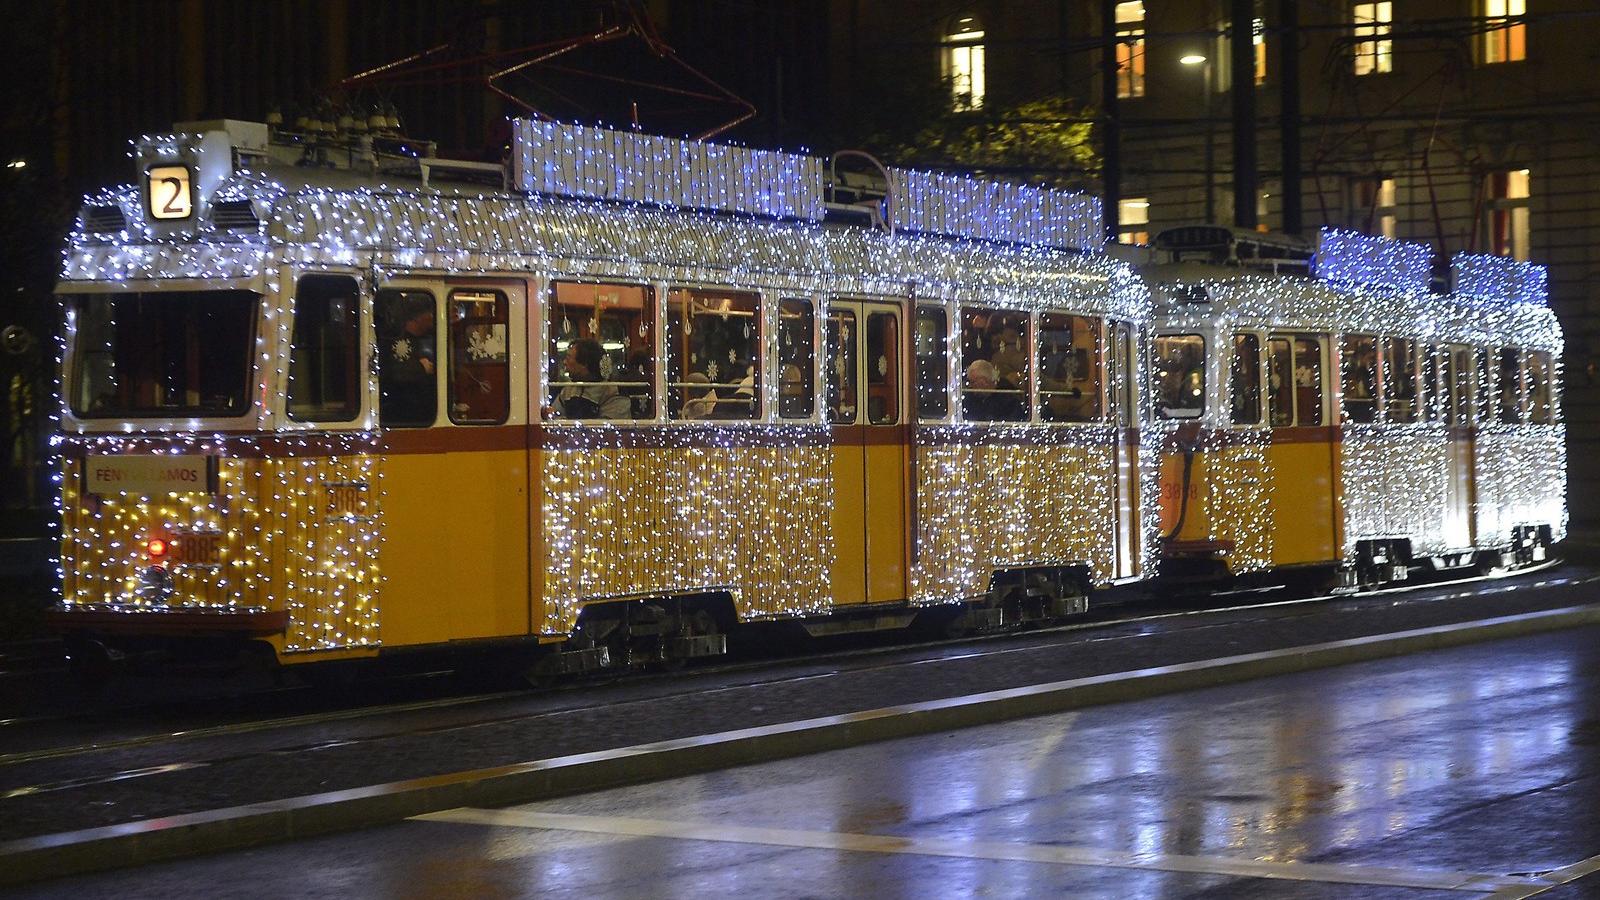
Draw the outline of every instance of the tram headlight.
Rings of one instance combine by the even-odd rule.
[[[134,593],[142,603],[154,605],[166,605],[175,590],[171,575],[163,565],[157,564],[146,568],[140,573],[138,585]]]

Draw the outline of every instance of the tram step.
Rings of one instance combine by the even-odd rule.
[[[610,665],[609,647],[602,646],[594,648],[560,652],[557,656],[558,671],[562,674],[577,674],[604,669]]]
[[[708,634],[695,636],[677,636],[669,638],[664,642],[665,656],[674,659],[682,659],[725,654],[727,650],[727,636],[723,634]]]

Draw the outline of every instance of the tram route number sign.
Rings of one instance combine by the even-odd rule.
[[[160,165],[147,169],[146,196],[146,206],[152,218],[158,220],[181,220],[190,218],[194,213],[193,182],[191,168],[186,165]]]
[[[131,494],[156,496],[170,494],[217,493],[217,466],[215,457],[200,455],[91,455],[85,459],[83,474],[85,493],[103,495]]]

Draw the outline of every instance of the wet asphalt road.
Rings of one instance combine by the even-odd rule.
[[[1600,855],[1600,628],[1585,628],[1311,672],[987,727],[903,740],[494,811],[467,810],[354,834],[50,883],[16,895],[135,898],[177,895],[351,897],[955,897],[1455,897],[1528,895],[1527,875],[1559,869]],[[1600,896],[1598,873],[1543,894],[1553,898]]]
[[[121,716],[71,715],[58,722],[19,721],[0,728],[0,840],[213,809],[397,780],[499,765],[1078,677],[1588,602],[1594,600],[1600,573],[1588,566],[1571,566],[1489,582],[1325,601],[1242,608],[929,646],[909,646],[743,667],[711,668],[667,677],[547,693],[463,697],[441,705],[342,710],[297,717],[250,719],[248,697],[236,711],[214,712],[133,708]],[[225,723],[220,730],[174,734],[205,723],[211,714]]]

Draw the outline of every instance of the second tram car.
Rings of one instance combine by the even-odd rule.
[[[737,622],[792,618],[814,631],[902,626],[931,608],[960,630],[1048,619],[1083,609],[1090,588],[1152,574],[1155,468],[1138,436],[1149,293],[1131,268],[1100,253],[1099,205],[1091,197],[889,170],[894,192],[869,212],[889,210],[900,231],[830,223],[822,160],[597,130],[518,121],[512,168],[411,158],[398,146],[271,133],[265,126],[228,120],[137,141],[138,182],[89,199],[66,254],[61,563],[64,599],[53,619],[82,661],[147,650],[264,648],[283,665],[367,657],[419,648],[544,645],[546,663],[565,671],[716,654]],[[503,179],[484,188],[447,179]]]
[[[1566,533],[1564,433],[1559,398],[1562,333],[1548,304],[1544,268],[1497,257],[1460,254],[1452,260],[1452,291],[1434,291],[1432,251],[1426,246],[1327,230],[1317,248],[1224,228],[1190,227],[1159,234],[1155,246],[1172,260],[1148,270],[1157,308],[1152,351],[1154,415],[1167,426],[1162,453],[1161,508],[1165,574],[1201,578],[1308,567],[1340,572],[1346,588],[1405,578],[1413,566],[1510,568],[1539,560]]]

